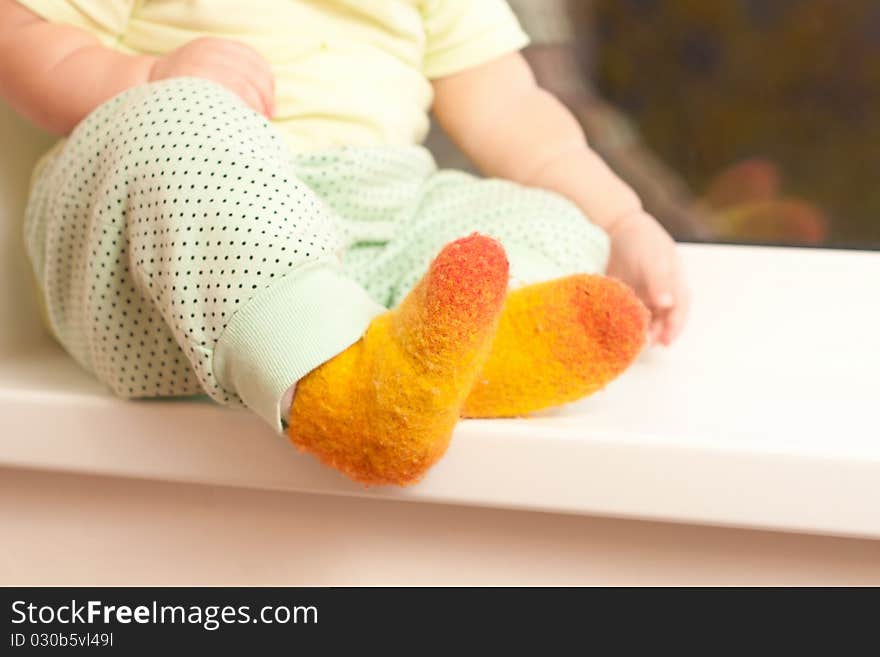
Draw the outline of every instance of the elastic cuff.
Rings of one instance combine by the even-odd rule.
[[[303,376],[352,345],[360,339],[374,317],[387,310],[373,301],[361,287],[333,265],[320,264],[289,275],[257,295],[232,317],[214,348],[213,367],[218,381],[226,390],[236,393],[248,407],[269,423],[278,432],[282,431],[280,402],[285,391]]]

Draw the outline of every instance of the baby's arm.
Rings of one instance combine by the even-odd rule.
[[[99,104],[125,89],[147,80],[155,58],[129,56],[103,48],[95,37],[75,27],[47,22],[13,0],[0,0],[0,93],[15,109],[41,127],[57,134],[66,134],[87,114]]]
[[[261,113],[271,115],[274,98],[274,83],[268,64],[255,52],[243,44],[223,39],[198,39],[163,57],[124,54],[105,47],[90,33],[69,25],[47,22],[13,0],[0,0],[0,96],[20,113],[41,127],[56,134],[67,134],[88,114],[100,104],[128,88],[150,81],[186,75],[205,77],[224,85]]]
[[[577,121],[556,98],[538,86],[528,65],[520,54],[512,54],[475,68],[435,81],[435,115],[443,128],[484,174],[554,191],[567,197],[578,205],[591,220],[609,233],[612,244],[609,272],[633,287],[652,312],[654,318],[652,336],[667,345],[676,337],[684,322],[689,301],[678,255],[673,241],[656,221],[644,212],[637,196],[589,147]]]

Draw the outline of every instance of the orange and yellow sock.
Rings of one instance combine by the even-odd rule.
[[[291,409],[288,434],[294,444],[355,480],[368,485],[405,485],[417,482],[444,453],[465,401],[488,357],[504,303],[508,282],[508,262],[502,246],[490,238],[474,235],[448,244],[433,262],[424,278],[397,308],[376,318],[360,341],[298,381]]]
[[[575,275],[517,289],[508,295],[490,356],[462,410],[463,416],[477,418],[513,417],[574,401],[598,391],[629,367],[644,346],[650,314],[631,289],[614,279],[592,275]]]

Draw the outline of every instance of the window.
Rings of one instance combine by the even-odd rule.
[[[867,0],[509,0],[535,43],[526,52],[542,84],[558,94],[578,116],[593,146],[623,178],[636,188],[649,210],[681,240],[879,249],[880,241],[880,2]]]

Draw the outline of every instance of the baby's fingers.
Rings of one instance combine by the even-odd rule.
[[[664,333],[666,317],[667,313],[663,311],[651,310],[651,320],[648,329],[648,344],[653,345],[659,343]]]
[[[646,303],[653,312],[658,313],[669,311],[675,305],[676,273],[674,263],[667,264],[654,262],[649,264],[647,268],[645,286],[647,293]]]
[[[249,81],[240,78],[230,85],[231,89],[252,109],[256,112],[261,114],[266,115],[266,109],[262,98],[259,93]]]
[[[271,70],[265,60],[257,59],[255,54],[249,58],[241,58],[227,57],[224,61],[227,70],[234,73],[259,96],[259,103],[255,110],[271,119],[274,115],[275,96],[274,78]],[[242,49],[242,53],[251,53],[246,49]]]
[[[652,314],[652,320],[650,337],[653,342],[658,342],[668,347],[680,333],[685,323],[689,307],[689,295],[678,255],[673,249],[669,257],[653,261],[648,265],[645,278],[646,302]]]
[[[664,345],[669,346],[680,334],[686,322],[690,307],[690,294],[686,284],[684,275],[679,267],[676,277],[673,306],[665,311],[658,327],[657,341]]]

